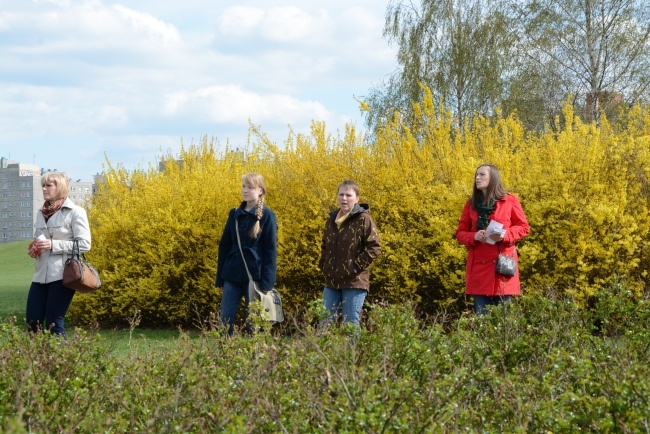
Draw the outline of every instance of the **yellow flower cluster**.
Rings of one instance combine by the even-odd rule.
[[[465,250],[453,236],[464,203],[470,194],[475,170],[480,163],[490,162],[499,166],[505,186],[519,197],[532,229],[530,235],[518,244],[523,292],[551,289],[585,299],[615,274],[640,291],[647,281],[650,189],[650,117],[639,107],[630,110],[615,129],[604,121],[599,127],[579,121],[568,104],[562,117],[541,133],[527,133],[516,118],[476,119],[459,130],[450,113],[435,107],[428,96],[415,110],[417,118],[404,122],[397,116],[379,129],[371,141],[350,125],[338,135],[329,134],[324,123],[314,122],[310,134],[290,134],[282,147],[269,142],[257,126],[250,127],[253,140],[243,151],[217,146],[215,140],[205,137],[199,145],[184,147],[179,155],[166,155],[162,173],[155,167],[131,172],[108,163],[105,183],[94,198],[89,212],[93,234],[91,261],[102,272],[103,289],[90,297],[76,297],[70,314],[78,320],[103,324],[124,322],[138,308],[144,321],[159,325],[193,324],[217,311],[220,294],[213,286],[219,240],[229,209],[240,203],[240,175],[253,171],[265,175],[268,191],[266,202],[278,216],[278,288],[288,311],[295,311],[322,293],[322,278],[318,269],[322,233],[328,212],[336,208],[336,188],[343,179],[353,179],[361,186],[361,202],[368,202],[381,235],[382,252],[372,269],[370,296],[396,302],[413,298],[425,309],[463,303]]]

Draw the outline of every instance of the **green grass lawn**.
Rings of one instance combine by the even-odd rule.
[[[24,320],[25,305],[29,288],[34,271],[34,260],[27,255],[27,247],[30,241],[19,241],[0,245],[0,318],[4,318],[10,316],[16,316],[19,321]]]
[[[164,330],[137,329],[133,330],[103,330],[89,331],[89,333],[97,333],[101,338],[101,343],[105,346],[111,348],[113,354],[119,358],[125,358],[154,353],[159,354],[164,354],[176,348],[177,340],[181,333],[177,330]],[[191,339],[197,339],[201,333],[193,331],[194,332],[187,332]]]
[[[0,322],[10,317],[16,316],[16,324],[20,326],[24,321],[27,296],[34,271],[34,260],[26,254],[29,241],[21,241],[0,245]],[[176,339],[179,335],[179,330],[150,330],[146,329],[124,330],[110,330],[88,331],[97,333],[112,346],[117,354],[123,356],[144,351],[164,351],[172,348]],[[65,327],[71,332],[70,327]],[[198,333],[192,333],[194,337]]]

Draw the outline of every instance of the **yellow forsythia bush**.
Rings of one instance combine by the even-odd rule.
[[[128,171],[109,163],[105,181],[93,199],[89,212],[94,244],[89,259],[100,271],[105,286],[95,294],[75,297],[70,315],[83,323],[123,324],[139,310],[144,324],[164,326],[195,326],[217,311],[220,295],[214,284],[219,239],[230,208],[240,203],[241,174],[254,171],[265,175],[268,189],[267,203],[278,216],[278,287],[288,312],[297,313],[306,303],[321,296],[323,282],[317,266],[322,232],[328,213],[336,208],[336,188],[343,179],[357,180],[361,188],[361,202],[368,202],[381,234],[382,253],[372,268],[370,298],[398,302],[414,299],[425,313],[443,307],[455,309],[464,307],[464,270],[466,251],[453,237],[461,210],[471,191],[476,166],[485,161],[499,166],[505,186],[519,197],[531,225],[531,234],[519,243],[522,291],[543,291],[549,288],[586,300],[593,291],[615,275],[641,290],[647,282],[650,190],[650,118],[641,108],[632,109],[615,129],[605,121],[600,127],[580,122],[567,105],[563,118],[555,120],[562,127],[540,134],[528,134],[515,117],[493,120],[479,118],[459,130],[450,114],[433,106],[430,96],[417,106],[409,127],[396,116],[369,141],[349,125],[341,135],[331,136],[323,123],[314,122],[310,134],[290,134],[282,147],[271,143],[253,126],[250,133],[259,139],[242,151],[219,147],[206,136],[199,145],[184,147],[179,154],[163,157],[164,172],[153,166],[145,170]]]

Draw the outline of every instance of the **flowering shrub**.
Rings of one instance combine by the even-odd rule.
[[[278,216],[278,288],[288,311],[293,312],[321,295],[323,282],[317,266],[325,218],[336,206],[336,188],[343,179],[354,179],[361,187],[361,202],[367,202],[380,231],[382,252],[372,269],[369,301],[412,301],[426,313],[443,306],[452,309],[464,309],[464,273],[466,250],[453,237],[464,202],[469,198],[476,167],[484,161],[498,165],[507,189],[518,195],[531,226],[531,234],[518,244],[523,292],[542,292],[551,287],[584,303],[615,274],[637,295],[647,282],[649,235],[650,119],[641,108],[632,109],[616,129],[605,122],[599,127],[581,122],[567,106],[557,129],[538,134],[526,133],[515,116],[493,120],[479,118],[459,131],[448,113],[433,106],[430,96],[415,107],[417,122],[403,123],[397,116],[381,128],[371,141],[350,125],[338,137],[330,134],[323,123],[314,122],[310,134],[290,134],[282,147],[269,142],[255,126],[250,133],[258,138],[242,151],[218,146],[206,137],[197,145],[184,147],[179,154],[163,156],[164,172],[154,167],[130,172],[109,163],[105,183],[95,195],[89,213],[93,235],[92,263],[101,271],[104,287],[94,295],[75,297],[70,315],[79,322],[120,323],[136,309],[141,310],[143,325],[191,325],[217,311],[220,295],[213,285],[218,244],[229,209],[240,204],[240,175],[253,170],[264,175],[268,184],[267,203]]]

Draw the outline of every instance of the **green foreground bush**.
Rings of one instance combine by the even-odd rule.
[[[625,286],[616,284],[599,293],[588,309],[562,297],[525,296],[482,317],[467,314],[452,320],[443,314],[418,321],[411,305],[373,306],[356,346],[344,326],[320,333],[315,327],[321,309],[317,302],[302,316],[306,322],[294,325],[300,331],[289,338],[282,333],[262,332],[249,337],[224,338],[222,329],[206,330],[198,340],[181,334],[173,350],[163,354],[142,354],[136,351],[125,357],[113,356],[109,343],[79,329],[68,342],[44,335],[33,337],[9,323],[1,324],[0,377],[0,430],[7,432],[311,432],[578,432],[648,432],[650,428],[650,330],[650,298],[635,299]]]

